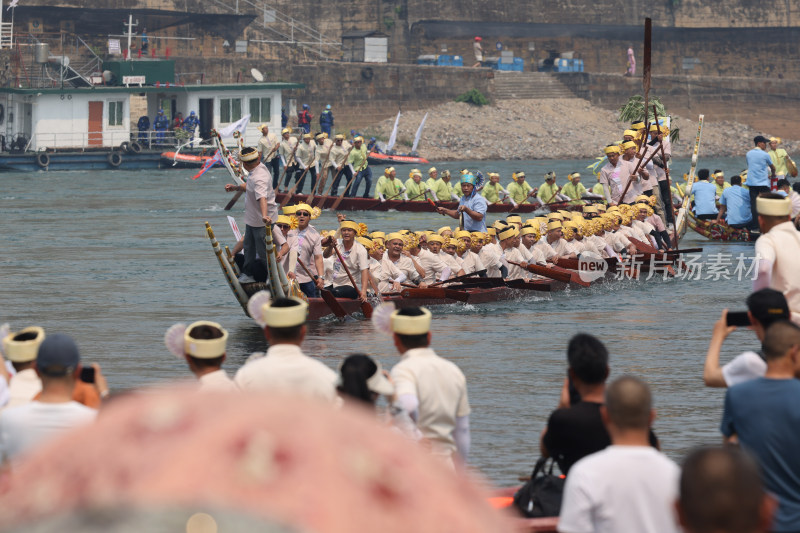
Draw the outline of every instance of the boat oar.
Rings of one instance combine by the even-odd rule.
[[[386,201],[392,200],[398,197],[404,193],[405,189],[404,190],[384,200],[380,200],[377,202],[367,207],[363,208],[365,210],[371,210],[378,206]]]
[[[532,273],[544,276],[554,280],[566,283],[576,283],[582,286],[587,287],[591,284],[581,279],[578,274],[574,272],[562,271],[532,263],[525,265],[508,260],[508,264],[512,264],[524,269]]]
[[[660,253],[659,250],[652,246],[652,245],[639,240],[633,237],[628,237],[628,239],[640,252],[644,252],[648,254],[656,254]]]
[[[344,318],[347,314],[332,292],[323,288],[319,290],[322,298],[334,314],[339,318]],[[305,272],[307,276],[313,280],[314,276],[308,269],[298,256],[297,262]]]
[[[320,168],[321,172],[317,177],[317,181],[312,189],[310,194],[306,201],[307,205],[311,205],[318,189],[320,190],[324,190],[325,179],[327,178],[327,166],[332,148],[332,145],[331,147],[326,155],[325,160],[323,164]]]
[[[466,274],[449,279],[440,281],[429,285],[429,288],[437,287],[445,283],[451,283],[458,282],[462,280],[481,275],[486,273],[486,269]]]
[[[279,207],[282,208],[290,201],[293,196],[299,185],[303,183],[304,177],[311,167],[310,163],[304,170],[301,175],[299,179],[297,179],[295,183],[292,187],[287,193],[284,199],[280,203]]]
[[[295,145],[284,167],[283,171],[279,180],[278,181],[278,186],[279,188],[281,183],[285,177],[287,170],[291,165],[291,162],[295,160],[294,157],[297,149],[301,141],[298,141]]]
[[[339,251],[337,246],[335,240],[331,239],[331,244],[349,279],[354,289],[358,292],[358,286],[355,281],[345,262],[343,257]],[[372,315],[373,309],[370,303],[362,300],[361,305],[361,309],[365,317],[369,319]]]

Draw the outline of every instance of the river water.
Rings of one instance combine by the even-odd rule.
[[[228,180],[224,170],[215,169],[193,182],[193,170],[3,173],[0,194],[0,240],[4,253],[0,258],[0,322],[10,322],[14,329],[33,324],[72,335],[78,341],[84,360],[100,363],[114,391],[187,377],[187,368],[164,348],[163,333],[174,323],[205,319],[220,322],[230,333],[227,368],[232,374],[252,351],[264,350],[263,334],[238,306],[223,278],[204,231],[204,221],[210,221],[222,243],[234,244],[223,209],[229,197],[222,188]],[[513,485],[519,475],[528,474],[538,454],[538,437],[557,401],[566,369],[565,345],[575,332],[590,332],[601,338],[610,350],[612,377],[631,372],[645,378],[653,388],[657,413],[655,428],[665,452],[678,461],[694,445],[720,442],[719,425],[724,391],[702,387],[703,361],[711,330],[722,308],[743,309],[751,281],[712,276],[705,269],[699,279],[626,281],[580,290],[480,306],[457,305],[434,308],[433,348],[459,365],[467,377],[472,410],[472,465],[499,486]],[[388,368],[399,359],[390,339],[374,334],[368,321],[337,322],[330,320],[311,324],[304,350],[334,368],[347,353],[362,352],[377,357]],[[562,185],[567,172],[583,171],[590,161],[518,161],[514,162],[457,162],[436,166],[453,170],[465,167],[501,172],[504,184],[512,171],[525,170],[532,184],[539,185],[545,172],[555,170]],[[437,228],[456,221],[431,213],[372,213],[350,214],[374,230]],[[680,247],[703,246],[706,264],[735,266],[738,254],[753,255],[751,243],[711,243],[689,230]],[[723,349],[723,362],[758,342],[750,330],[735,331]],[[709,169],[722,168],[729,177],[743,168],[742,159],[704,160]],[[335,227],[335,215],[326,213],[313,224],[320,229]],[[688,170],[687,162],[678,160],[672,173],[679,176]],[[243,201],[233,211],[242,227]],[[404,180],[411,167],[398,167]],[[587,170],[584,184],[596,183]]]

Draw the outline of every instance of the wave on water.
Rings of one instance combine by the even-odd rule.
[[[6,197],[2,197],[2,200],[16,200],[17,198],[13,196],[10,196]]]
[[[224,208],[218,205],[213,205],[208,207],[200,209],[202,211],[206,211],[213,212],[222,211],[225,209]]]

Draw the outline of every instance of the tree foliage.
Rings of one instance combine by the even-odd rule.
[[[644,104],[644,97],[640,95],[633,95],[619,110],[618,120],[629,123],[640,122],[653,122],[655,118],[653,115],[652,106],[655,106],[660,120],[669,115],[659,98],[651,95],[648,104],[648,114],[645,119]],[[676,127],[670,127],[670,140],[675,143],[679,138],[680,129]]]

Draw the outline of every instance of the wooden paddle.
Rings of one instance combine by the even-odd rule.
[[[556,269],[535,264],[528,264],[526,266],[520,263],[508,261],[509,264],[513,264],[530,272],[547,277],[554,280],[569,283],[576,283],[583,286],[589,286],[589,283],[580,279],[577,273],[566,272],[557,270]]]
[[[354,289],[358,292],[358,286],[355,281],[346,264],[343,257],[339,251],[335,239],[330,240],[332,246],[348,277]],[[373,309],[370,303],[362,300],[361,304],[361,308],[365,318],[369,319],[372,315]]]
[[[320,168],[320,175],[317,176],[317,180],[309,196],[306,200],[307,205],[311,205],[318,189],[320,190],[324,190],[324,185],[327,178],[328,171],[327,170],[327,165],[329,160],[331,149],[332,151],[333,146],[331,146],[326,155],[325,160],[323,164]],[[322,146],[324,147],[324,142]]]
[[[370,210],[385,202],[386,201],[392,200],[403,194],[404,194],[405,190],[404,188],[404,190],[393,196],[385,199],[386,200],[380,200],[377,202],[367,207],[363,208],[363,210]]]
[[[335,297],[331,291],[321,288],[323,289],[319,289],[321,296],[333,313],[339,318],[344,318],[347,314]],[[313,280],[314,276],[308,269],[300,258],[298,256],[297,262],[305,272],[307,276]]]
[[[355,172],[353,168],[354,172],[343,191],[337,198],[333,205],[331,207],[332,210],[336,210],[340,204],[350,188],[357,177],[359,172]],[[348,158],[350,153],[355,146],[351,146],[348,151]],[[336,181],[335,179],[331,186],[331,188]],[[347,164],[346,161],[345,159],[345,164]],[[342,170],[345,168],[343,166]]]
[[[443,280],[429,285],[429,288],[436,287],[441,285],[445,283],[452,283],[476,276],[479,276],[486,273],[486,268],[482,270],[478,271],[453,278],[447,280]]]
[[[285,165],[281,176],[278,181],[278,186],[280,189],[280,184],[285,177],[287,170],[291,165],[291,161],[295,160],[294,157],[297,149],[301,141],[298,140],[293,149]]]
[[[301,175],[299,179],[298,178],[292,188],[287,192],[286,196],[282,201],[279,206],[282,209],[290,201],[299,185],[303,183],[304,178],[307,172],[308,172],[312,165],[310,163],[304,170]]]
[[[628,237],[628,239],[640,252],[644,252],[650,254],[657,254],[662,252],[655,248],[650,244],[644,242],[632,237]]]

